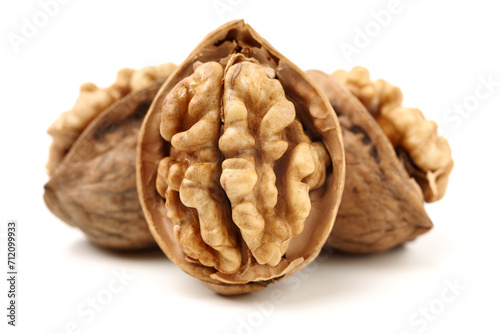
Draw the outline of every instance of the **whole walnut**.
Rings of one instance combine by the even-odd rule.
[[[80,95],[72,109],[62,114],[51,126],[48,131],[53,138],[47,168],[50,178],[45,187],[44,199],[49,209],[57,216],[70,225],[79,227],[93,243],[105,247],[123,250],[138,249],[151,247],[156,244],[149,231],[141,209],[136,190],[135,163],[137,136],[143,118],[161,84],[177,66],[171,64],[151,66],[139,70],[125,69],[119,71],[116,82],[108,88],[99,88],[89,82],[81,86]]]
[[[358,67],[351,72],[338,71],[331,75],[315,70],[306,71],[326,95],[338,116],[343,135],[346,154],[346,179],[343,197],[332,233],[328,240],[327,245],[344,252],[355,253],[372,253],[387,250],[417,237],[433,227],[424,207],[424,201],[435,201],[443,196],[453,164],[450,147],[445,139],[437,135],[437,128],[434,122],[426,121],[418,109],[401,108],[403,97],[400,89],[382,80],[370,81],[368,73],[365,69]]]
[[[152,234],[166,255],[180,268],[217,292],[224,294],[237,294],[261,289],[294,273],[309,263],[318,255],[332,228],[342,192],[344,180],[344,154],[338,121],[328,101],[303,72],[277,51],[248,25],[240,20],[228,23],[208,35],[194,50],[160,89],[144,120],[139,137],[137,169],[139,197]]]

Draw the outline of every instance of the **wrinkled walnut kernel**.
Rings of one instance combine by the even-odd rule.
[[[410,174],[422,188],[426,202],[435,202],[444,196],[453,164],[450,147],[446,139],[438,135],[436,122],[426,120],[419,109],[401,107],[403,96],[401,90],[381,79],[371,82],[367,69],[360,67],[354,67],[351,71],[337,70],[332,75],[346,86],[363,104],[375,118],[382,129],[389,139],[396,150],[402,149],[408,154],[400,157],[407,160],[405,164]]]
[[[233,273],[241,267],[241,251],[237,243],[238,231],[258,264],[278,265],[286,251],[291,238],[303,231],[303,225],[310,211],[309,184],[301,181],[307,177],[312,180],[313,189],[321,186],[325,180],[326,160],[327,155],[321,143],[316,143],[317,150],[322,150],[322,161],[295,116],[295,108],[287,98],[278,80],[268,77],[268,73],[260,65],[245,60],[224,69],[218,62],[211,62],[199,65],[191,76],[183,80],[173,88],[164,103],[160,128],[163,138],[172,144],[170,156],[163,159],[158,168],[157,189],[166,200],[169,217],[173,221],[176,238],[189,260],[213,267],[223,273]],[[274,169],[277,165],[283,171],[278,179]]]

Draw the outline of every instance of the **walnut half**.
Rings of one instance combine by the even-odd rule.
[[[271,46],[250,27],[241,20],[228,23],[207,36],[160,90],[145,119],[139,136],[138,157],[138,182],[139,196],[152,233],[159,245],[174,263],[215,291],[225,294],[237,294],[260,289],[297,271],[315,258],[329,235],[338,207],[344,183],[344,155],[338,122],[329,103],[300,70]]]
[[[122,250],[133,250],[153,247],[155,242],[148,229],[137,195],[135,172],[135,161],[138,132],[144,116],[161,84],[176,66],[171,63],[154,67],[150,66],[140,70],[124,69],[118,72],[117,81],[107,88],[99,88],[89,83],[81,86],[80,95],[72,109],[61,114],[48,130],[53,138],[47,168],[51,179],[45,184],[44,200],[47,206],[55,215],[68,224],[80,228],[91,242],[103,247]]]
[[[423,195],[417,183],[408,174],[387,137],[375,120],[360,101],[341,83],[332,76],[317,70],[308,70],[307,73],[326,95],[338,116],[343,135],[346,161],[346,177],[344,191],[336,222],[326,245],[343,252],[364,254],[384,251],[414,239],[432,228],[432,224],[424,208]]]

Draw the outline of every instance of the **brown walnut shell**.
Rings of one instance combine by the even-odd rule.
[[[318,70],[310,70],[306,72],[325,94],[336,112],[342,129],[346,158],[346,177],[344,193],[335,224],[327,245],[343,252],[356,253],[372,253],[386,250],[413,239],[431,229],[432,224],[424,208],[424,200],[422,192],[415,180],[411,178],[387,137],[375,120],[359,100],[349,92],[349,90],[332,76]]]
[[[139,197],[152,234],[163,251],[182,270],[202,281],[207,287],[221,294],[239,294],[261,289],[296,272],[312,261],[319,253],[331,231],[342,193],[344,178],[344,155],[340,130],[335,114],[325,97],[300,69],[277,51],[248,25],[241,20],[227,23],[207,36],[161,88],[145,118],[139,136],[137,167]]]
[[[161,84],[157,82],[123,97],[98,115],[83,131],[71,145],[68,151],[58,163],[45,187],[44,199],[47,206],[55,215],[70,225],[80,228],[86,235],[90,241],[100,246],[121,250],[141,249],[155,246],[155,242],[150,233],[139,203],[136,186],[135,167],[137,136],[143,119],[153,99]]]

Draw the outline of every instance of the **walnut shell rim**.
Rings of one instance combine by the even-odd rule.
[[[170,259],[185,272],[199,279],[209,288],[219,293],[228,295],[245,293],[262,289],[269,284],[292,274],[314,260],[326,241],[332,228],[340,202],[344,185],[345,171],[343,144],[340,127],[332,108],[324,95],[300,69],[277,51],[241,19],[226,24],[209,34],[187,58],[164,84],[155,98],[141,127],[137,153],[137,186],[142,207],[151,232],[159,246]],[[184,254],[173,238],[172,223],[167,217],[163,199],[156,190],[155,184],[157,173],[157,165],[162,157],[168,155],[169,145],[162,138],[159,130],[161,106],[167,94],[179,81],[193,73],[193,65],[197,62],[219,61],[235,51],[225,46],[228,41],[257,49],[260,57],[265,53],[269,62],[276,61],[276,73],[290,101],[308,111],[297,111],[308,128],[312,128],[322,140],[331,157],[333,174],[329,176],[328,185],[323,189],[311,192],[311,200],[313,208],[306,222],[306,227],[302,233],[293,239],[285,256],[290,263],[295,262],[294,266],[282,268],[284,266],[270,267],[258,281],[239,283],[225,283],[210,277],[214,272],[213,268],[203,266],[186,261]]]

